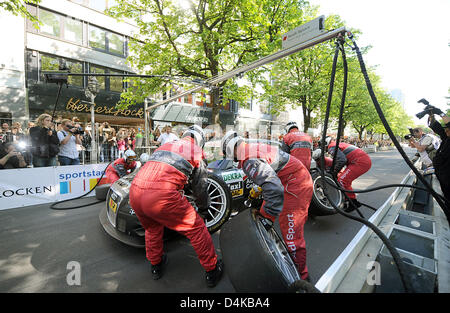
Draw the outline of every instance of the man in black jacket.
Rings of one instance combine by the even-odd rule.
[[[446,199],[447,208],[443,208],[444,211],[450,224],[450,138],[449,140],[450,132],[450,118],[438,108],[435,108],[430,111],[429,126],[435,133],[439,135],[442,141],[440,146],[436,153],[435,157],[433,159],[433,165],[435,169],[435,173],[440,183],[443,194]],[[442,118],[443,126],[439,122],[434,119],[434,114],[439,114]]]

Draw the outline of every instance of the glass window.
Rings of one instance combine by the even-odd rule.
[[[94,9],[102,12],[106,10],[106,0],[89,0],[89,7],[93,8]]]
[[[66,64],[69,69],[71,73],[83,73],[83,64],[80,62],[66,60]],[[69,76],[68,79],[68,84],[77,86],[82,87],[83,87],[83,77],[81,76]]]
[[[123,77],[116,77],[110,76],[110,89],[111,91],[122,92],[123,90]],[[109,72],[112,74],[123,74],[123,72],[117,72],[110,70]]]
[[[83,29],[82,22],[78,20],[68,17],[67,16],[64,20],[64,39],[81,44],[82,44],[82,37]]]
[[[59,58],[52,56],[41,54],[40,57],[40,71],[41,75],[40,77],[41,81],[45,81],[45,78],[43,74],[42,76],[42,71],[54,71],[59,70]]]
[[[89,28],[89,45],[94,48],[105,50],[106,50],[106,31],[103,30],[94,26],[90,25]]]
[[[41,9],[40,12],[40,18],[39,18],[43,25],[40,26],[40,32],[46,34],[57,37],[60,37],[61,33],[61,16],[51,12],[44,10]]]
[[[106,72],[105,68],[102,68],[97,66],[91,65],[90,68],[90,73],[106,73]],[[104,90],[106,89],[105,78],[104,76],[96,76],[96,78],[100,85],[100,89]]]
[[[117,54],[124,55],[124,38],[123,36],[112,33],[108,33],[109,45],[109,52],[115,53]]]

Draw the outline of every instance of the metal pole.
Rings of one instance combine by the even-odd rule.
[[[206,84],[214,86],[235,76],[240,75],[254,69],[277,60],[318,44],[337,37],[346,31],[346,27],[342,27],[335,30],[331,31],[307,41],[299,44],[287,49],[281,50],[275,53],[260,59],[247,65],[241,67],[228,72],[220,76],[211,78],[205,81]],[[162,105],[172,102],[181,97],[198,91],[206,87],[203,86],[198,86],[189,90],[182,92],[149,107],[148,110],[151,110]]]
[[[148,139],[149,139],[148,133],[149,129],[148,117],[149,113],[147,110],[148,106],[148,100],[146,97],[144,100],[144,119],[145,117],[144,132],[145,135],[144,140],[144,144],[146,148],[146,150],[149,145]]]
[[[94,108],[95,110],[95,105],[94,100],[95,102],[95,96],[91,96],[91,104],[90,108],[91,116],[91,156],[90,160],[91,164],[93,163],[97,163],[97,151],[96,138],[95,119],[95,113]]]

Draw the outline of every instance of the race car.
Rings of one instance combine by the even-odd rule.
[[[237,169],[237,163],[227,159],[221,159],[217,152],[217,142],[206,142],[205,153],[210,160],[216,158],[208,166],[208,190],[211,200],[211,205],[208,211],[209,215],[205,218],[205,223],[210,233],[217,232],[232,215],[238,214],[247,208],[243,203],[248,199],[250,191],[254,184],[244,173],[241,169]],[[129,191],[132,181],[139,169],[123,177],[110,186],[107,186],[106,205],[101,211],[99,217],[104,230],[112,237],[130,246],[141,247],[145,246],[144,230],[129,202]],[[312,160],[311,173],[313,179],[314,191],[309,213],[318,216],[336,214],[335,210],[324,193],[323,182],[319,172],[316,168],[314,160]],[[343,206],[344,198],[343,193],[327,185],[329,198],[339,207]],[[185,195],[194,207],[196,206],[188,186],[185,190]],[[256,141],[279,146],[280,142],[263,140]],[[331,176],[326,175],[326,179],[331,184],[335,184]],[[247,140],[252,143],[257,140]],[[167,229],[168,234],[172,233]]]

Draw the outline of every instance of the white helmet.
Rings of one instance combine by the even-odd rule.
[[[196,125],[192,125],[188,127],[188,128],[183,134],[181,138],[187,137],[191,137],[194,138],[196,144],[202,148],[203,148],[206,140],[206,137],[204,131],[200,126]]]
[[[131,161],[135,160],[137,159],[137,155],[136,154],[133,150],[129,149],[124,152],[124,157],[122,158],[126,161],[130,160]]]
[[[243,138],[237,134],[237,132],[233,130],[231,130],[226,133],[222,139],[221,144],[222,150],[224,157],[224,158],[228,158],[235,159],[234,152],[235,147],[240,144],[243,140]]]
[[[285,129],[286,133],[290,133],[289,132],[292,128],[296,128],[299,129],[299,128],[296,122],[292,121],[290,122],[288,122],[285,127]]]
[[[146,153],[142,153],[140,156],[140,161],[143,165],[144,164],[150,159],[150,155]]]

